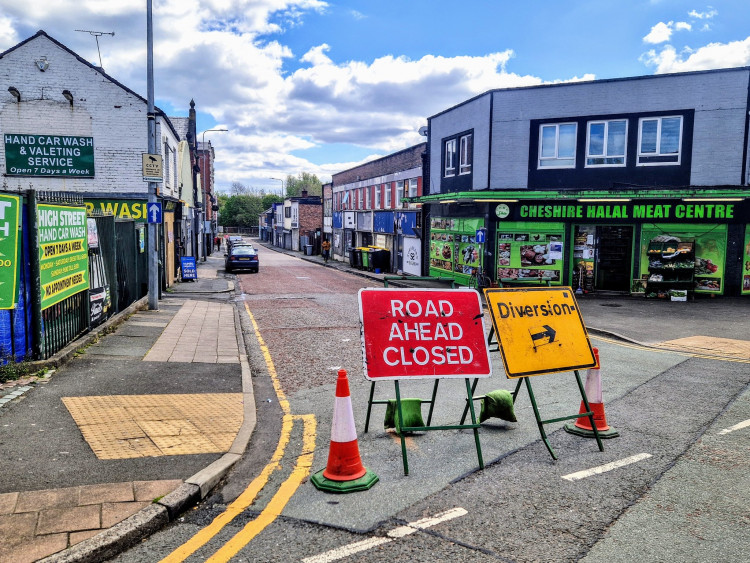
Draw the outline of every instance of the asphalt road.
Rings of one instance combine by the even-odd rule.
[[[211,561],[374,561],[617,561],[745,561],[750,547],[750,451],[746,428],[724,431],[750,418],[750,363],[705,359],[593,336],[592,343],[600,349],[607,420],[622,433],[598,451],[595,441],[561,431],[562,422],[545,426],[559,460],[554,462],[541,442],[527,393],[522,389],[515,407],[518,423],[489,420],[479,434],[486,469],[478,470],[475,443],[470,431],[439,431],[420,433],[407,439],[410,475],[404,475],[398,439],[382,428],[383,407],[375,405],[369,433],[363,432],[369,382],[363,378],[356,293],[361,286],[374,286],[372,282],[260,248],[261,273],[238,276],[243,293],[238,297],[258,405],[258,425],[247,453],[218,491],[171,526],[116,559],[123,562],[159,561],[201,533],[234,502],[238,513],[191,555],[168,560]],[[381,479],[370,491],[341,495],[318,492],[306,478],[294,490],[295,476],[304,469],[306,439],[315,420],[312,472],[326,467],[337,371],[347,369],[362,461]],[[532,377],[533,388],[543,419],[576,413],[581,399],[572,373]],[[463,380],[441,381],[433,424],[456,424],[466,399]],[[477,392],[514,387],[493,354],[493,378],[481,381]],[[401,396],[429,397],[432,382],[409,382]],[[240,503],[244,491],[267,473],[267,481],[252,503]],[[700,333],[701,319],[694,316],[680,320],[685,335]],[[284,409],[288,409],[288,443],[279,446]],[[621,467],[580,477],[578,473],[613,463]],[[379,382],[376,396],[392,398],[393,387]],[[286,501],[284,491],[291,486],[294,494]],[[268,470],[275,451],[279,462]]]

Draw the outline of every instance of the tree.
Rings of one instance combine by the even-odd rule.
[[[315,174],[311,174],[307,172],[300,172],[297,177],[290,175],[287,176],[286,181],[286,197],[297,197],[301,196],[303,190],[306,190],[309,196],[322,196],[322,183]]]
[[[248,188],[244,184],[235,181],[231,183],[230,190],[230,195],[246,195],[248,192]]]

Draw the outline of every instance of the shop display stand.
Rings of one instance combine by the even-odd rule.
[[[646,297],[679,300],[686,300],[688,296],[694,299],[695,247],[694,242],[650,242],[647,250],[649,261],[649,277],[646,284]],[[685,292],[684,299],[680,296],[675,296],[674,292]]]

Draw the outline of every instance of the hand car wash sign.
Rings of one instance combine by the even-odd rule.
[[[2,136],[4,140],[6,167],[6,174],[12,176],[84,177],[94,177],[94,150],[93,137],[46,135],[14,134],[7,133]]]
[[[487,377],[491,376],[491,365],[485,339],[482,308],[478,293],[472,290],[444,290],[414,289],[406,290],[365,288],[359,291],[360,314],[365,377],[370,380],[425,378],[454,378]]]

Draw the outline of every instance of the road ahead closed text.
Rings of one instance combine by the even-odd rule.
[[[490,364],[484,336],[481,306],[476,293],[469,291],[366,289],[360,291],[360,314],[362,327],[365,374],[368,379],[388,379],[426,377],[481,377],[490,375]]]

